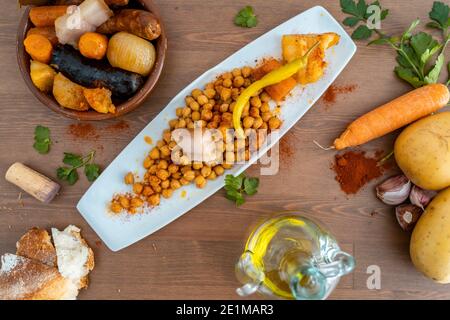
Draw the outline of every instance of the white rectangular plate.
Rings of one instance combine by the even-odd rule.
[[[325,73],[321,80],[304,88],[297,87],[294,92],[283,104],[280,116],[284,121],[278,137],[283,136],[313,105],[342,71],[356,51],[355,44],[338,23],[323,7],[316,6],[298,15],[263,35],[196,79],[178,94],[155,119],[143,129],[106,169],[83,196],[77,206],[78,210],[109,248],[115,252],[138,241],[160,229],[193,208],[224,186],[224,176],[213,181],[209,181],[205,189],[198,189],[192,185],[184,187],[176,191],[170,200],[163,199],[158,207],[146,210],[147,212],[133,216],[112,216],[108,211],[108,205],[115,193],[130,192],[129,186],[124,185],[123,178],[126,173],[132,171],[142,177],[144,173],[142,162],[151,147],[144,140],[144,136],[150,136],[154,142],[160,139],[163,131],[168,127],[168,120],[175,118],[175,111],[177,107],[184,105],[184,99],[195,88],[201,88],[219,74],[237,67],[254,64],[255,59],[267,57],[281,57],[281,38],[283,34],[300,34],[334,32],[341,36],[339,44],[328,50],[326,57],[328,64]],[[255,156],[248,164],[236,166],[227,173],[239,174],[257,160]],[[262,151],[266,151],[278,141],[272,141]],[[186,197],[181,197],[181,190],[186,190]]]

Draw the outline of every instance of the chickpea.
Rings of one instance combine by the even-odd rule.
[[[214,83],[210,82],[211,83],[206,84],[204,92],[205,94],[206,90],[209,90],[214,88]]]
[[[126,209],[128,209],[130,205],[130,202],[128,198],[124,196],[120,196],[119,198],[119,202],[122,207]]]
[[[172,179],[176,179],[177,180],[181,178],[181,173],[177,171],[178,172],[176,172],[171,175]]]
[[[171,140],[171,131],[169,130],[164,130],[163,135],[163,140],[167,143],[169,143]]]
[[[191,94],[194,99],[197,99],[199,95],[200,96],[202,93],[202,91],[200,89],[194,89]]]
[[[232,74],[231,72],[227,72],[223,74],[222,75],[222,79],[230,79],[232,78]]]
[[[260,116],[260,112],[259,108],[255,107],[251,107],[249,111],[249,115],[253,117],[254,118],[256,118]]]
[[[137,208],[135,207],[131,207],[128,209],[128,213],[131,214],[136,214],[137,212]]]
[[[171,152],[171,151],[168,145],[165,145],[161,147],[160,150],[161,157],[166,157],[170,156]]]
[[[236,104],[236,102],[232,102],[229,107],[229,111],[232,113],[234,110],[234,108]]]
[[[161,193],[163,197],[167,199],[171,197],[172,197],[173,193],[173,190],[171,189],[166,189],[162,190],[162,193]]]
[[[133,186],[133,192],[137,194],[141,194],[143,189],[143,185],[140,183],[135,183]]]
[[[177,146],[177,143],[174,141],[170,141],[168,145],[168,146],[170,150],[174,150]]]
[[[187,172],[188,171],[192,170],[192,169],[191,165],[187,165],[183,166],[180,170],[181,173],[183,174]]]
[[[178,119],[173,119],[169,121],[169,125],[171,129],[172,127],[172,129],[176,127],[178,123]]]
[[[222,165],[218,165],[213,168],[213,169],[216,175],[219,176],[223,175],[224,173],[224,167]]]
[[[117,202],[113,202],[113,204],[112,202],[110,208],[112,212],[117,214],[121,212],[123,209],[121,205]]]
[[[216,91],[212,88],[207,88],[204,92],[205,95],[210,99],[214,98],[216,93]]]
[[[170,188],[173,188],[171,189],[176,190],[180,188],[181,186],[181,185],[180,181],[176,180],[172,180],[170,183]]]
[[[270,112],[270,107],[268,103],[266,102],[262,103],[262,104],[260,108],[260,112],[264,113],[266,112]]]
[[[196,187],[197,186],[199,188],[204,188],[206,185],[206,179],[201,175],[200,175],[195,178]]]
[[[246,116],[245,118],[244,116],[243,122],[243,126],[245,129],[252,128],[255,119],[254,118],[250,116]]]
[[[180,162],[178,162],[182,165],[186,165],[190,163],[190,162],[189,158],[185,155],[183,155],[182,157],[181,155]]]
[[[220,122],[221,120],[222,119],[220,114],[219,113],[215,113],[217,114],[214,114],[212,120],[210,121],[216,122]]]
[[[211,175],[208,175],[207,179],[210,180],[215,180],[217,177],[216,173],[213,171],[209,174]]]
[[[198,170],[202,168],[203,167],[203,163],[201,162],[194,162],[192,166],[192,167],[194,170]]]
[[[241,76],[236,76],[233,81],[233,83],[234,87],[238,88],[243,86],[245,81],[243,77]]]
[[[129,185],[134,183],[134,177],[133,173],[130,172],[125,175],[124,180],[125,184],[128,184]]]
[[[186,123],[185,119],[179,119],[176,128],[184,128],[186,127]]]
[[[187,106],[188,105],[192,102],[196,100],[191,96],[188,96],[185,98],[185,102]]]
[[[187,128],[190,129],[194,129],[195,127],[195,126],[194,122],[191,122],[187,124]]]
[[[153,189],[149,186],[144,186],[142,193],[143,196],[147,197],[153,194],[154,193]]]
[[[268,123],[270,129],[273,130],[278,129],[281,125],[281,120],[276,117],[272,117],[272,119],[271,117]]]
[[[188,105],[191,110],[194,111],[198,111],[200,108],[200,106],[198,102],[196,101],[191,101],[193,102],[189,103],[189,105]]]
[[[156,145],[159,149],[160,148],[166,144],[164,140],[159,140],[160,141],[157,141]]]
[[[260,106],[261,108],[262,103],[259,97],[257,96],[255,96],[251,98],[250,101],[251,106],[259,108]]]
[[[244,117],[249,115],[250,104],[248,102],[244,107],[242,114],[243,118]]]
[[[268,128],[268,126],[266,122],[262,122],[264,123],[261,125],[259,129],[262,130],[267,130]]]
[[[177,117],[181,117],[183,113],[183,109],[185,108],[180,107],[176,109],[176,115]]]
[[[165,180],[163,181],[162,181],[160,186],[161,186],[162,189],[166,189],[170,187],[170,182],[169,180]]]
[[[224,101],[228,101],[229,98],[230,100],[231,94],[231,89],[227,88],[225,88],[221,91],[220,95],[222,100]]]
[[[241,71],[243,77],[246,78],[250,76],[252,72],[252,69],[250,67],[246,66],[242,68]]]
[[[177,172],[179,169],[179,168],[175,163],[174,165],[173,163],[169,165],[167,169],[168,169],[168,172],[172,174]]]
[[[271,99],[270,95],[266,92],[264,92],[266,91],[262,92],[260,96],[260,100],[263,102],[269,102]]]
[[[230,79],[224,79],[223,82],[223,86],[226,88],[230,88],[232,85],[232,80]]]
[[[182,177],[179,181],[181,185],[187,185],[191,182],[187,180],[183,178]]]
[[[207,177],[211,174],[212,170],[209,166],[205,166],[201,168],[201,175],[206,178]]]
[[[151,159],[156,160],[160,158],[160,153],[159,149],[155,147],[156,148],[154,148],[150,151],[149,156]]]
[[[233,166],[233,164],[229,163],[223,163],[222,165],[224,169],[231,169]]]
[[[197,99],[197,101],[201,106],[209,102],[209,100],[207,96],[202,94],[203,95],[200,95]]]
[[[163,181],[168,179],[170,175],[168,171],[164,169],[161,169],[156,172],[156,176],[160,179],[163,180]]]
[[[189,107],[184,107],[181,112],[181,116],[185,118],[189,117],[192,111],[193,110]]]
[[[232,122],[233,117],[232,113],[228,112],[224,112],[226,113],[223,113],[221,117],[222,121],[228,122]]]
[[[253,128],[255,129],[259,129],[263,123],[263,119],[262,118],[258,116],[259,117],[256,117],[254,122],[253,124]]]
[[[200,120],[201,116],[200,112],[196,111],[192,112],[192,113],[191,117],[193,121],[197,121]]]
[[[168,162],[165,160],[160,160],[158,164],[157,163],[157,168],[160,169],[167,169],[168,167]]]
[[[143,206],[144,203],[143,200],[138,197],[135,197],[131,199],[130,205],[133,207],[138,208],[142,206]]]
[[[229,104],[224,103],[220,105],[219,110],[221,113],[224,113],[228,111],[229,105]]]
[[[214,99],[210,99],[208,103],[212,105],[213,106],[215,106],[216,102],[216,100]]]
[[[272,116],[271,112],[264,112],[263,114],[262,112],[261,118],[262,118],[264,122],[268,122],[271,118]]]
[[[157,170],[158,169],[156,164],[153,165],[149,167],[151,168],[148,169],[148,173],[151,174],[155,174]]]
[[[162,189],[161,186],[157,185],[153,186],[152,187],[155,192],[155,193],[159,194],[157,193],[161,193]]]
[[[206,103],[208,104],[203,105],[202,110],[212,110],[214,105],[210,103]]]
[[[202,110],[201,115],[201,119],[206,121],[211,120],[211,119],[213,115],[212,111],[208,110]]]
[[[183,178],[188,181],[192,181],[195,177],[195,172],[191,170],[186,171],[183,175]]]
[[[231,96],[234,101],[236,101],[240,95],[240,91],[239,88],[232,88],[231,91]]]
[[[251,81],[249,78],[245,78],[244,85],[242,85],[246,88],[251,85],[252,82]]]
[[[218,124],[220,123],[214,121],[210,122],[207,124],[207,128],[210,129],[218,129],[216,128],[220,125]]]
[[[159,194],[154,194],[148,197],[148,201],[152,206],[156,206],[159,205],[160,201],[160,197]]]

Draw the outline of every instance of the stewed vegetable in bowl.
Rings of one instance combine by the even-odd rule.
[[[25,82],[36,97],[49,108],[68,117],[80,120],[99,120],[111,118],[127,113],[138,107],[151,92],[159,78],[163,67],[167,45],[164,29],[155,6],[151,0],[51,0],[36,2],[43,5],[27,7],[19,27],[18,34],[17,54],[19,66]],[[24,1],[28,3],[35,1]]]

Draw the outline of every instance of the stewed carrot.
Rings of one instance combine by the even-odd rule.
[[[430,114],[444,107],[449,101],[450,94],[448,88],[442,84],[430,84],[412,91],[394,100],[371,111],[352,122],[342,134],[334,142],[334,147],[338,150],[360,145],[389,133],[404,126]]]

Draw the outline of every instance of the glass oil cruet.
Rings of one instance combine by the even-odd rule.
[[[262,223],[253,231],[248,240],[244,252],[236,265],[236,273],[238,280],[244,285],[236,290],[239,295],[245,296],[258,292],[271,297],[282,299],[313,300],[325,299],[335,287],[339,281],[340,277],[353,271],[355,264],[354,258],[347,253],[342,251],[334,237],[322,227],[310,219],[294,212],[286,212],[275,216]]]

